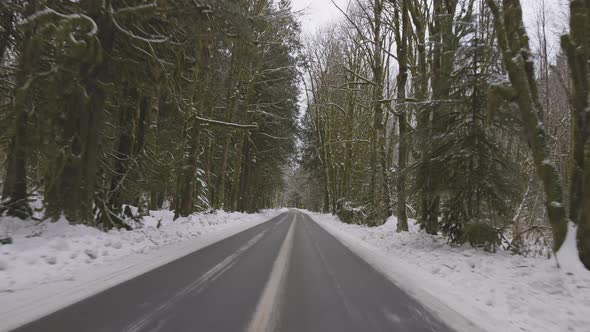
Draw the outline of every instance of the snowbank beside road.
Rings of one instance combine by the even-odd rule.
[[[64,220],[39,224],[6,218],[0,218],[0,232],[11,235],[14,243],[0,246],[0,324],[0,330],[9,329],[54,311],[160,266],[267,220],[289,210],[269,210],[255,214],[217,212],[209,214],[197,214],[172,221],[173,213],[169,211],[152,211],[149,217],[144,217],[144,227],[130,231],[114,230],[106,233],[84,225],[71,225]]]
[[[461,331],[473,331],[462,322],[450,321],[457,312],[484,330],[491,331],[532,331],[537,332],[574,331],[587,332],[590,325],[590,273],[571,274],[558,269],[554,259],[523,257],[504,252],[493,254],[473,249],[468,246],[457,248],[449,246],[443,238],[422,233],[412,221],[409,232],[396,233],[396,218],[391,218],[383,226],[372,228],[341,223],[336,216],[308,212],[313,219],[347,246],[432,310],[437,313],[452,326]]]

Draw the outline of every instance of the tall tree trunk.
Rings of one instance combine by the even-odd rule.
[[[18,65],[16,73],[14,97],[12,107],[15,115],[14,126],[14,131],[10,139],[5,179],[3,186],[2,197],[3,204],[6,208],[4,212],[9,215],[24,219],[30,216],[32,212],[28,204],[27,189],[27,126],[30,103],[28,99],[28,89],[27,82],[32,74],[34,65],[39,55],[39,48],[38,43],[34,38],[36,27],[34,23],[24,27],[24,33],[21,42],[23,46],[19,51]],[[27,17],[36,12],[37,1],[29,1],[22,16]],[[5,49],[0,49],[0,61]],[[8,39],[4,43],[7,43],[1,47],[7,47]],[[11,37],[7,35],[6,39]]]
[[[432,186],[430,182],[431,172],[429,166],[429,150],[430,146],[427,141],[432,136],[431,127],[431,108],[423,105],[428,97],[428,68],[426,46],[426,28],[427,22],[426,14],[422,8],[425,7],[416,0],[414,0],[408,3],[408,8],[412,18],[415,28],[417,59],[417,65],[413,74],[413,78],[416,103],[416,112],[418,144],[419,157],[425,169],[422,173],[425,177],[424,181],[424,185],[421,189],[418,196],[418,218],[428,234],[436,234],[438,231],[438,224],[436,219],[430,217],[431,212],[435,212],[432,206],[434,202],[433,194],[431,190]]]
[[[150,106],[149,99],[144,95],[140,95],[138,102],[138,113],[137,126],[135,138],[133,155],[138,156],[143,150],[146,144],[148,133],[150,126],[154,121],[151,119],[152,115],[150,115],[152,107]]]
[[[232,136],[229,132],[225,136],[222,151],[222,158],[220,168],[218,174],[217,184],[215,192],[216,200],[215,208],[223,209],[227,207],[226,202],[225,204],[226,199],[225,195],[227,183],[226,179],[228,175],[226,174],[229,158],[229,151],[231,143]]]
[[[244,141],[242,156],[242,164],[241,171],[239,174],[239,185],[237,199],[237,211],[244,212],[248,209],[248,203],[251,197],[247,195],[252,173],[252,150],[249,138],[249,134]]]
[[[141,106],[137,89],[133,88],[129,88],[127,94],[131,97],[132,104],[123,105],[120,107],[119,122],[117,127],[119,130],[117,145],[113,154],[112,162],[114,173],[111,178],[110,191],[109,189],[107,204],[108,211],[103,216],[105,222],[110,222],[111,219],[122,219],[122,205],[123,203],[121,195],[123,194],[125,186],[124,184],[129,175],[130,165],[131,160],[135,155],[136,132],[138,127],[136,114],[141,112]]]
[[[213,201],[215,197],[211,197],[215,194],[215,187],[213,181],[211,180],[212,176],[212,172],[213,164],[212,160],[213,156],[213,140],[209,134],[207,140],[207,145],[205,150],[204,163],[204,182],[205,188],[202,189],[206,191],[208,198],[208,204],[210,208]]]
[[[115,39],[115,31],[108,11],[109,1],[91,0],[84,0],[79,3],[84,14],[93,19],[97,27],[97,35],[88,37],[84,46],[84,54],[75,62],[79,64],[80,88],[75,86],[69,94],[62,96],[65,101],[65,116],[62,129],[62,143],[65,147],[60,155],[55,159],[54,164],[57,175],[50,183],[46,199],[48,216],[58,218],[63,214],[72,222],[96,225],[94,209],[95,203],[99,203],[102,213],[108,214],[103,207],[104,201],[96,201],[95,197],[98,168],[99,140],[103,122],[103,118],[106,95],[105,88],[112,80],[110,76],[110,56],[112,52]],[[70,78],[66,75],[61,77],[64,85],[71,84]],[[111,225],[102,225],[111,228],[116,221],[111,221]]]
[[[397,176],[398,182],[398,194],[397,219],[398,217],[397,231],[408,231],[408,224],[406,208],[406,192],[405,169],[407,165],[408,149],[407,137],[408,133],[408,127],[406,109],[406,86],[408,74],[408,68],[407,64],[408,60],[408,37],[409,21],[407,0],[402,0],[401,17],[401,34],[397,33],[398,57],[399,72],[397,79],[397,99],[399,123],[399,135],[398,172]]]
[[[357,93],[354,90],[350,92],[347,114],[346,125],[347,141],[345,144],[345,155],[343,177],[343,183],[342,196],[347,202],[350,198],[350,191],[352,179],[353,157],[353,147],[354,131],[355,115],[356,97]]]
[[[443,6],[443,0],[433,0],[434,21],[431,29],[434,42],[432,53],[431,78],[433,102],[439,105],[444,95],[442,85],[449,83],[444,81],[443,64],[445,53],[443,47],[442,35],[446,21],[443,17],[444,13]],[[427,233],[434,234],[438,233],[439,224],[438,226],[440,196],[436,193],[437,189],[432,184],[433,171],[430,165],[429,154],[424,155],[426,166],[424,174],[426,178],[424,182],[426,185],[422,190],[424,193],[424,201],[422,206],[421,221]],[[442,124],[441,115],[441,111],[440,107],[433,107],[431,126],[428,139],[432,139],[432,135],[441,130]]]
[[[149,127],[154,129],[147,131],[148,136],[147,141],[151,143],[152,149],[156,155],[160,149],[160,143],[158,139],[161,125],[160,120],[162,106],[165,98],[162,92],[161,84],[157,83],[155,94],[152,102],[153,110],[149,119]],[[149,184],[150,192],[150,204],[149,209],[152,210],[161,209],[163,201],[164,193],[166,186],[167,179],[169,175],[163,178],[158,177],[157,181],[152,180]],[[161,77],[159,70],[155,70],[155,79],[158,83]]]
[[[373,42],[374,46],[372,62],[373,80],[373,130],[371,156],[371,180],[370,199],[372,211],[371,223],[376,225],[382,222],[383,214],[392,214],[390,199],[389,197],[390,193],[387,173],[387,169],[383,167],[386,163],[385,156],[385,127],[383,121],[383,108],[384,90],[383,86],[384,74],[382,52],[383,43],[382,34],[382,22],[383,4],[382,0],[375,0],[373,6],[374,21],[373,26]],[[378,200],[377,193],[379,184],[382,188],[382,197]],[[378,183],[378,170],[381,169],[381,183]],[[385,211],[382,211],[381,204],[384,204]]]
[[[578,225],[577,230],[577,241],[580,258],[586,267],[590,270],[590,139],[590,46],[590,1],[572,0],[570,4],[570,34],[562,37],[562,45],[567,57],[573,89],[570,100],[572,107],[572,146],[570,179],[569,212],[569,218]]]
[[[226,199],[225,195],[226,191],[227,176],[226,174],[229,161],[229,151],[233,135],[233,131],[224,133],[222,140],[223,142],[222,158],[218,175],[216,190],[216,199],[215,206],[222,209],[227,206],[225,203]],[[227,85],[227,97],[228,103],[225,115],[225,121],[229,122],[233,121],[235,110],[238,103],[238,96],[237,85],[233,80],[234,64],[236,60],[233,54],[230,67],[230,73]],[[253,93],[254,83],[253,78],[248,84],[246,101],[248,101],[251,97],[249,96]],[[231,203],[229,207],[231,210]]]
[[[6,173],[6,177],[3,185],[2,198],[4,207],[0,207],[0,213],[3,212],[10,216],[14,216],[23,219],[31,216],[32,212],[28,204],[27,193],[27,150],[26,146],[27,126],[28,115],[26,109],[16,115],[14,132],[9,146]]]
[[[433,44],[431,73],[433,108],[432,113],[431,127],[428,131],[429,141],[435,135],[446,130],[448,119],[448,109],[447,102],[449,98],[451,85],[450,81],[454,62],[454,56],[457,46],[453,30],[453,21],[458,1],[433,0],[433,7],[434,19],[431,27]],[[430,165],[428,148],[425,148],[423,159],[425,164],[424,176],[426,176],[424,188],[421,188],[423,193],[421,208],[420,220],[427,233],[436,235],[439,227],[438,223],[441,197],[438,193],[439,188],[434,188],[432,179],[434,175]]]
[[[80,165],[82,178],[80,196],[80,205],[78,211],[71,211],[79,216],[81,222],[91,224],[95,223],[93,210],[94,204],[96,181],[98,170],[99,140],[103,122],[104,108],[106,96],[105,84],[112,81],[109,70],[110,64],[110,55],[114,45],[115,37],[114,25],[107,11],[111,1],[91,0],[84,0],[79,3],[85,12],[96,22],[98,29],[96,43],[88,48],[91,52],[89,60],[83,61],[80,67],[80,73],[82,85],[89,97],[83,105],[79,105],[80,109],[80,125],[78,134],[82,139],[83,145]],[[66,173],[61,176],[68,176]]]
[[[15,28],[16,12],[14,9],[12,4],[7,3],[5,4],[0,4],[0,63],[3,62],[6,53],[10,46],[10,40],[15,37]],[[27,16],[31,14],[23,13],[23,16]]]
[[[204,113],[209,107],[208,94],[210,50],[211,38],[211,34],[210,29],[206,23],[198,39],[198,61],[195,71],[196,89],[192,104],[196,106],[196,114],[190,130],[189,149],[189,155],[183,168],[182,175],[182,181],[180,191],[180,201],[175,212],[176,216],[187,216],[193,212],[195,187],[196,185],[196,176],[198,168],[198,155],[200,144],[199,140],[201,132],[200,123],[196,116]]]
[[[249,132],[244,132],[241,136],[236,154],[234,170],[232,182],[231,193],[232,194],[231,199],[230,205],[232,211],[237,211],[239,207],[240,193],[240,182],[242,171],[243,166],[244,168],[244,151],[246,147],[246,142],[249,138]]]
[[[133,146],[133,155],[138,166],[133,173],[141,187],[136,194],[138,213],[141,216],[145,216],[149,215],[150,204],[149,191],[146,187],[147,185],[146,178],[143,173],[143,167],[146,163],[144,148],[148,139],[148,129],[153,120],[150,119],[152,108],[147,97],[143,95],[140,95],[137,103],[138,111],[137,117],[135,120],[136,125],[135,134],[135,140]]]
[[[556,167],[550,160],[550,155],[547,142],[547,134],[543,125],[543,109],[539,100],[537,84],[535,77],[533,60],[531,54],[527,35],[523,24],[522,13],[519,0],[504,0],[502,11],[493,0],[485,0],[493,13],[498,41],[502,56],[511,84],[510,86],[493,86],[489,100],[502,97],[518,105],[527,143],[532,153],[536,170],[543,184],[546,200],[547,215],[552,228],[553,238],[553,248],[556,252],[565,240],[568,219],[566,212],[562,181]]]

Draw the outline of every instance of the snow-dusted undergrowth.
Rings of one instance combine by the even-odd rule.
[[[414,222],[410,220],[410,232],[396,233],[396,220],[393,216],[383,226],[374,228],[345,224],[332,215],[309,213],[315,221],[338,238],[347,246],[389,277],[395,283],[402,287],[460,330],[469,331],[475,330],[452,319],[453,313],[448,312],[449,308],[486,331],[532,331],[537,332],[576,331],[585,332],[590,331],[590,273],[579,271],[574,274],[558,269],[554,259],[523,257],[505,252],[489,253],[473,249],[467,245],[460,248],[450,247],[443,238],[422,233]]]
[[[278,210],[267,210],[257,214],[229,213],[221,211],[208,214],[196,214],[172,221],[173,212],[164,210],[151,212],[150,216],[144,217],[144,227],[130,231],[114,230],[106,233],[84,225],[72,225],[65,221],[36,223],[0,217],[0,235],[10,234],[14,244],[0,245],[0,322],[0,330],[9,329],[75,302],[209,245],[268,220],[288,209]],[[157,229],[158,222],[162,223]]]

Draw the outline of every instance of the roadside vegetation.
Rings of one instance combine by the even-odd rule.
[[[501,246],[518,253],[531,254],[540,246],[557,252],[565,241],[569,222],[571,231],[576,233],[580,259],[590,268],[590,171],[589,157],[590,46],[588,36],[590,21],[590,6],[587,1],[576,0],[563,4],[540,0],[526,2],[535,23],[526,30],[520,0],[432,0],[368,1],[352,0],[348,7],[338,7],[345,18],[319,31],[305,41],[307,110],[303,122],[301,167],[293,169],[292,189],[288,197],[293,205],[337,214],[344,222],[379,226],[391,215],[396,215],[398,232],[408,231],[408,218],[416,219],[422,229],[429,234],[443,234],[452,245],[468,244],[488,250]]]

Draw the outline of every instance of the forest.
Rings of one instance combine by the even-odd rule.
[[[297,117],[299,28],[288,1],[177,1],[97,1],[10,0],[0,3],[0,93],[1,141],[0,156],[4,162],[1,212],[24,219],[32,216],[30,200],[42,200],[43,218],[56,219],[63,215],[72,222],[93,225],[102,229],[130,227],[130,220],[138,220],[149,210],[169,208],[179,217],[210,209],[252,211],[272,205],[281,187],[282,169],[294,151]],[[129,212],[128,205],[139,206],[139,216]]]
[[[535,21],[532,27],[525,24],[520,0],[394,0],[353,1],[346,7],[335,5],[345,18],[326,27],[304,41],[306,111],[302,121],[300,167],[293,168],[289,180],[291,187],[286,194],[292,205],[332,212],[345,222],[379,226],[390,216],[396,215],[398,232],[408,231],[408,219],[415,219],[427,234],[441,234],[453,245],[469,244],[491,251],[500,246],[520,254],[541,254],[559,250],[566,237],[569,223],[577,238],[580,256],[586,267],[590,267],[590,144],[589,102],[590,94],[590,2],[579,0],[558,6],[563,23],[558,30],[547,21],[545,1],[527,1]],[[557,39],[557,50],[551,51],[548,42]]]
[[[442,234],[453,246],[466,243],[493,252],[499,245],[520,254],[550,254],[560,249],[569,230],[575,232],[581,261],[590,269],[590,92],[590,0],[573,0],[563,6],[563,26],[558,30],[548,27],[544,0],[534,2],[535,27],[526,29],[520,0],[351,0],[348,6],[334,6],[345,18],[303,39],[297,13],[292,10],[290,0],[4,0],[0,6],[0,159],[3,163],[1,214],[28,220],[40,211],[44,220],[66,219],[105,230],[132,227],[152,210],[169,209],[178,217],[213,210],[253,212],[268,207],[290,206],[336,214],[343,222],[379,226],[391,215],[398,217],[398,232],[408,231],[408,219],[415,219],[427,234]],[[558,50],[550,50],[548,39],[559,38]]]

